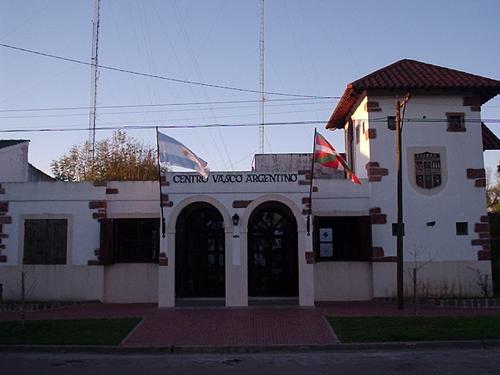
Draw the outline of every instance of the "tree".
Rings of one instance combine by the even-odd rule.
[[[500,184],[499,180],[500,174],[498,170],[495,176],[495,180],[493,183],[491,176],[492,172],[488,169],[487,178],[488,176],[488,181],[486,189],[487,209],[491,212],[500,212]]]
[[[127,135],[124,131],[116,130],[111,137],[97,142],[95,146],[94,160],[93,161],[91,143],[87,141],[81,146],[73,145],[67,154],[63,155],[60,159],[52,161],[51,168],[55,178],[61,181],[93,181],[97,180],[112,181],[126,180],[130,181],[153,180],[158,179],[158,170],[156,152],[155,148]]]

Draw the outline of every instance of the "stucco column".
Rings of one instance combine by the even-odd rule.
[[[308,264],[306,254],[313,251],[312,235],[308,237],[305,230],[298,230],[298,257],[299,279],[299,306],[314,306],[314,264],[312,263]]]
[[[160,238],[160,254],[164,253],[166,256],[166,265],[162,265],[161,259],[158,272],[158,307],[175,307],[175,232],[166,232],[166,238]]]
[[[231,227],[226,229],[225,235],[226,257],[226,268],[225,291],[226,289],[225,302],[226,306],[231,306],[236,307],[248,305],[246,274],[246,264],[243,260],[241,245],[240,227],[239,225],[233,226],[231,224]]]

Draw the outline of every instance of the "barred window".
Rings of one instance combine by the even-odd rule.
[[[24,256],[23,260],[24,264],[66,264],[67,250],[67,219],[26,219],[24,223],[25,227],[24,234]]]
[[[441,168],[440,153],[435,153],[426,152],[422,153],[415,154],[415,162],[416,184],[420,187],[426,189],[431,189],[440,186],[442,181]]]

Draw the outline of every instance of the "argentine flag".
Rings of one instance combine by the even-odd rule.
[[[165,163],[172,166],[177,166],[197,171],[203,177],[208,177],[209,170],[207,162],[197,156],[188,148],[173,138],[166,135],[158,131],[159,163]]]

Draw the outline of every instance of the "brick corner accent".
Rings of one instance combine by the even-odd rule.
[[[235,208],[244,208],[248,207],[248,205],[253,201],[249,200],[234,200],[232,203],[232,207]]]
[[[0,212],[8,212],[9,204],[9,202],[7,201],[1,201],[0,204]]]
[[[384,251],[383,247],[372,247],[372,258],[380,258],[384,257]]]
[[[89,209],[105,209],[107,204],[106,201],[102,201],[96,200],[94,201],[89,201]]]
[[[367,129],[366,134],[365,132],[366,139],[376,139],[377,135],[376,129],[372,128],[368,128],[370,129]]]
[[[388,215],[379,213],[377,214],[371,214],[370,217],[371,224],[386,224],[387,222],[387,216]]]
[[[94,220],[95,219],[105,219],[106,217],[106,213],[104,212],[93,212],[92,216]]]
[[[107,182],[102,180],[97,180],[93,182],[93,186],[98,187],[100,187],[107,186]]]
[[[6,263],[7,261],[7,256],[3,255],[0,255],[0,263]]]
[[[106,194],[118,194],[119,192],[120,191],[116,188],[106,188]]]
[[[162,207],[173,207],[174,204],[173,201],[162,201],[161,204]]]
[[[477,252],[478,260],[481,261],[489,261],[492,259],[492,255],[490,250],[480,250]]]
[[[483,168],[476,168],[478,169],[472,168],[467,168],[466,170],[466,174],[468,179],[472,179],[485,178],[485,169]]]
[[[375,162],[371,161],[366,164],[365,167],[366,168],[369,182],[380,182],[383,176],[388,176],[389,172],[388,168],[382,168],[379,163],[375,161]]]
[[[164,258],[160,258],[158,261],[158,265],[161,266],[168,266],[168,258],[166,257]]]
[[[379,207],[373,207],[369,209],[370,216],[372,214],[380,214],[381,212],[381,208]]]
[[[381,109],[378,102],[374,101],[367,101],[365,104],[365,110],[368,112],[380,112],[381,110]]]
[[[475,187],[486,187],[486,179],[484,178],[479,178],[481,179],[476,179],[475,182]]]
[[[88,260],[87,265],[90,266],[96,266],[101,265],[100,261],[98,260]]]
[[[397,262],[397,257],[395,256],[383,256],[385,257],[377,258],[373,258],[372,261],[375,262]]]
[[[0,216],[0,224],[11,224],[12,222],[12,217],[10,216]]]
[[[476,233],[485,232],[489,232],[489,224],[487,223],[475,223],[474,230]]]
[[[3,186],[0,184],[0,194],[5,194],[5,189],[1,187]]]

